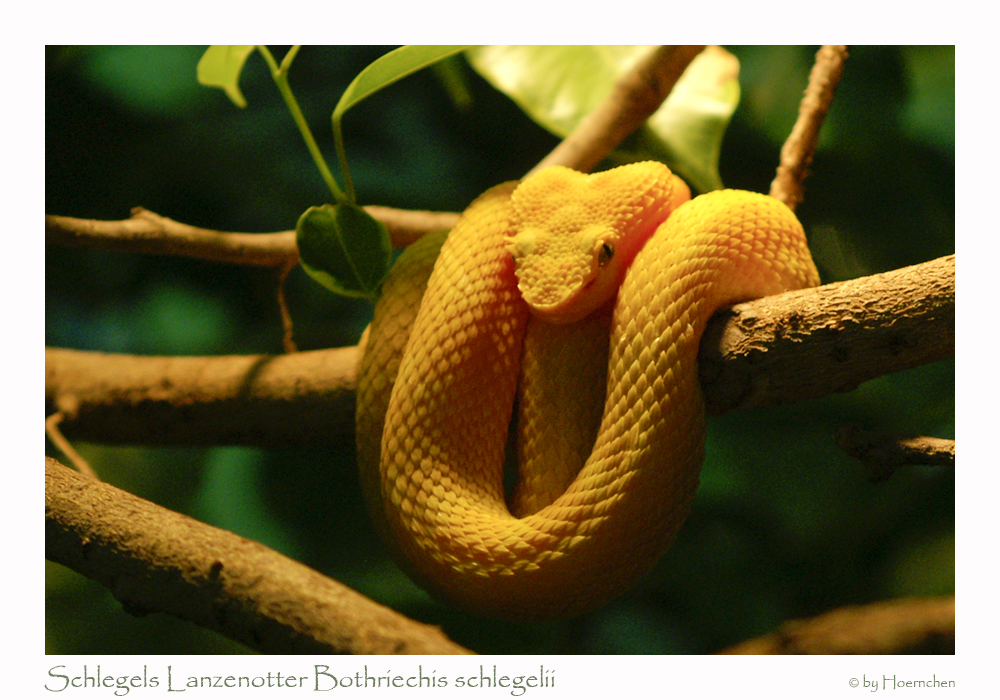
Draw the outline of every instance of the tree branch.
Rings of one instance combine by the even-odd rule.
[[[343,441],[353,435],[355,366],[359,349],[350,347],[273,356],[179,357],[142,357],[46,348],[46,413],[63,412],[62,430],[66,437],[119,444],[238,444],[270,447]],[[954,356],[954,255],[887,273],[739,304],[713,317],[702,342],[700,356],[702,383],[709,413],[717,414],[759,406],[802,400],[853,389],[866,380]]]
[[[864,430],[859,424],[844,425],[837,431],[836,440],[839,447],[853,457],[863,462],[870,479],[874,482],[880,482],[890,477],[899,466],[909,465],[955,466],[955,440],[930,437],[919,437],[901,438],[882,435]]]
[[[798,118],[782,149],[777,174],[770,188],[770,196],[778,199],[794,210],[803,198],[803,184],[818,141],[820,128],[833,99],[834,93],[839,82],[848,53],[845,45],[825,45],[818,51],[800,107]]]
[[[63,412],[61,428],[65,436],[118,444],[233,444],[278,447],[341,441],[354,433],[356,347],[269,356],[147,357],[46,348],[46,413]]]
[[[61,412],[56,412],[46,418],[45,423],[46,435],[49,439],[72,464],[78,472],[90,478],[97,479],[97,475],[89,465],[63,436],[58,426],[66,416]]]
[[[459,213],[415,210],[405,210],[373,205],[363,207],[367,212],[387,226],[394,248],[403,248],[408,246],[424,234],[442,230],[449,230],[454,227],[459,217]]]
[[[955,255],[893,271],[788,293],[734,306],[709,325],[701,344],[699,356],[702,383],[709,412],[715,414],[761,406],[798,401],[851,390],[870,379],[955,356]]]
[[[223,232],[191,226],[154,213],[137,206],[132,211],[132,217],[121,221],[98,221],[51,215],[45,217],[46,244],[51,244],[135,253],[183,256],[225,263],[266,266],[280,268],[297,264],[298,256],[295,232],[259,233]],[[452,228],[458,217],[457,213],[402,210],[370,205],[366,210],[386,225],[394,247],[403,248],[427,232]]]
[[[142,615],[161,611],[217,632],[264,653],[283,654],[347,653],[364,654],[466,654],[472,652],[450,641],[438,628],[411,620],[262,545],[163,508],[114,487],[73,472],[51,458],[46,458],[46,557],[106,586],[130,614]],[[839,609],[812,619],[786,622],[777,632],[725,649],[722,654],[849,654],[955,653],[954,597],[934,599],[908,599]]]
[[[51,458],[46,458],[46,557],[105,585],[130,613],[141,615],[162,611],[219,633],[262,652],[278,654],[461,654],[472,653],[449,640],[438,628],[413,621],[310,569],[262,545],[163,508],[128,493],[73,472]]]
[[[727,654],[955,654],[955,597],[949,597],[921,599],[911,598],[860,606],[844,607],[811,619],[786,622],[776,632],[745,642],[719,653]]]
[[[120,221],[97,221],[50,215],[45,216],[46,244],[54,244],[135,253],[184,256],[226,263],[278,267],[299,261],[294,231],[269,234],[222,232],[194,227],[159,215],[139,207],[134,207],[131,218]]]
[[[631,70],[620,77],[605,100],[579,124],[577,128],[527,174],[529,175],[547,166],[562,165],[584,172],[589,172],[626,137],[645,122],[661,105],[692,60],[703,50],[705,46],[660,46],[653,50]]]

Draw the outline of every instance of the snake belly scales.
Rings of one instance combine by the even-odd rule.
[[[690,199],[687,187],[662,164],[645,161],[590,175],[557,166],[491,189],[474,201],[448,235],[426,235],[400,256],[383,288],[358,369],[357,441],[363,488],[375,525],[397,562],[416,582],[437,597],[481,616],[531,621],[575,616],[608,602],[649,571],[671,543],[689,512],[704,455],[705,418],[695,359],[701,334],[714,311],[732,303],[819,284],[801,224],[782,202],[761,194],[724,189]],[[508,496],[504,486],[505,451],[517,450],[517,485]],[[516,448],[506,446],[515,405]]]

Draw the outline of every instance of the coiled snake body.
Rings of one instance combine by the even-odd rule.
[[[558,166],[490,190],[469,206],[439,251],[442,237],[425,237],[399,258],[379,300],[359,373],[358,446],[364,489],[377,527],[402,567],[430,592],[477,614],[520,620],[566,617],[588,611],[621,593],[652,567],[674,538],[689,511],[704,453],[704,414],[696,364],[699,339],[711,314],[724,305],[819,283],[800,223],[785,205],[765,195],[726,190],[688,199],[687,188],[660,163],[639,163],[588,176]],[[505,445],[516,395],[520,469],[514,493],[505,496],[503,472]]]

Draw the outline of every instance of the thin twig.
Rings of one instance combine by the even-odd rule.
[[[73,409],[62,429],[73,437],[120,444],[238,444],[270,447],[335,442],[350,438],[354,431],[356,346],[275,356],[190,357],[138,357],[50,348],[46,349],[46,411]],[[737,305],[713,317],[703,339],[699,361],[706,406],[712,414],[813,398],[851,389],[875,377],[954,356],[954,255],[901,270],[766,298]]]
[[[46,433],[50,440],[67,458],[80,473],[99,481],[98,476],[89,464],[72,446],[62,434],[58,426],[66,417],[63,411],[57,411],[48,417],[45,422]]]
[[[925,654],[953,654],[955,650],[955,597],[948,597],[922,599],[912,598],[841,608],[811,619],[786,622],[778,631],[762,637],[744,642],[719,653],[726,654]]]
[[[220,633],[262,652],[278,654],[462,654],[471,652],[450,641],[438,628],[413,621],[265,546],[166,509],[104,483],[83,477],[46,457],[46,558],[106,585],[127,611],[137,614],[164,612]]]
[[[269,234],[222,232],[194,227],[159,215],[139,207],[132,209],[132,218],[120,221],[101,221],[46,215],[46,243],[126,252],[184,256],[219,262],[275,267],[299,260],[294,231]]]
[[[606,99],[578,125],[576,129],[528,173],[529,175],[547,166],[561,165],[573,168],[581,172],[589,172],[626,137],[645,122],[661,105],[692,60],[703,50],[705,46],[661,46],[652,50],[650,54],[619,79]]]
[[[840,45],[826,45],[818,51],[800,107],[798,118],[782,149],[777,174],[771,186],[770,195],[784,202],[793,212],[803,198],[803,183],[817,145],[820,127],[830,106],[847,57],[847,47]]]
[[[46,214],[46,243],[50,244],[148,254],[177,255],[225,263],[274,267],[278,268],[299,262],[294,230],[272,233],[251,233],[223,232],[191,226],[137,207],[129,219],[117,221],[88,220]],[[409,211],[370,205],[364,208],[387,226],[394,247],[401,249],[427,232],[451,228],[457,220],[459,214],[447,212]]]
[[[298,350],[293,338],[293,322],[287,304],[285,293],[285,286],[288,275],[294,267],[296,263],[287,263],[279,269],[277,284],[277,298],[282,321],[283,333],[283,348],[286,353],[296,353]]]
[[[904,438],[882,435],[868,431],[858,424],[844,425],[836,431],[836,441],[839,447],[854,458],[862,461],[871,481],[880,482],[889,478],[898,467],[906,465],[955,466],[955,440],[921,436],[917,437]]]

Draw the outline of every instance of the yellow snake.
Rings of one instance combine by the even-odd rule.
[[[476,614],[528,621],[572,616],[593,609],[623,592],[653,566],[675,537],[689,510],[704,454],[705,420],[696,364],[699,339],[712,313],[724,305],[819,283],[800,223],[784,204],[765,195],[724,189],[689,200],[688,188],[662,164],[646,162],[587,176],[562,167],[546,168],[520,182],[495,186],[472,203],[447,237],[424,237],[398,260],[378,302],[359,372],[358,448],[366,497],[376,525],[400,565],[429,592]],[[519,470],[517,487],[506,496],[502,464],[516,396]]]

